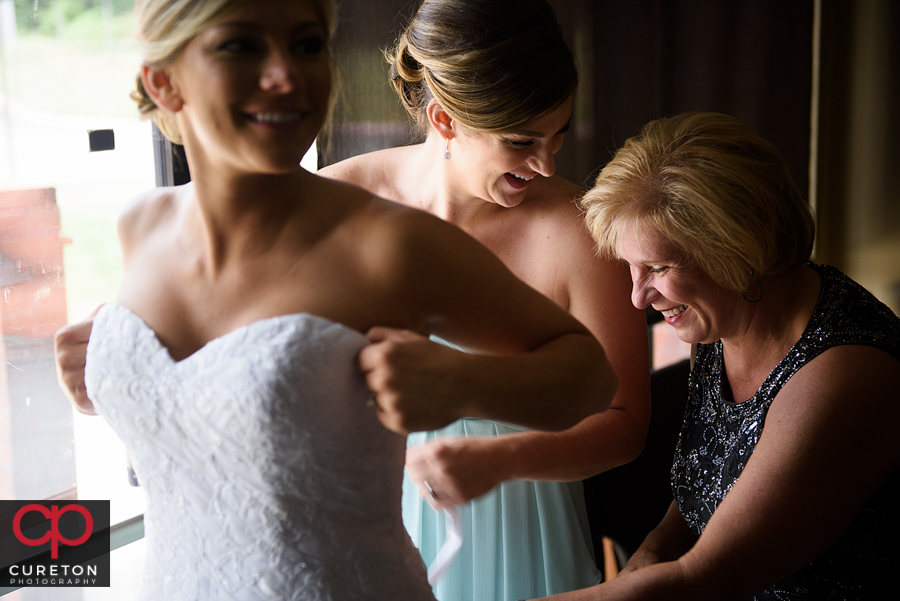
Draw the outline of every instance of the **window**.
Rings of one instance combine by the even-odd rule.
[[[129,483],[125,450],[104,420],[74,412],[57,385],[52,336],[63,324],[83,320],[102,303],[114,299],[123,275],[115,222],[125,203],[151,186],[186,182],[183,159],[149,122],[141,122],[129,97],[141,59],[134,33],[133,0],[0,0],[0,295],[0,499],[94,499],[111,501],[112,545],[111,588],[77,589],[48,588],[0,589],[9,601],[56,599],[95,601],[136,599],[144,553],[143,535],[144,492]],[[314,172],[316,151],[313,147],[301,163]]]
[[[133,34],[133,0],[74,0],[52,3],[45,0],[0,0],[0,273],[0,495],[7,499],[77,498],[110,500],[112,523],[121,523],[144,513],[144,494],[127,483],[125,450],[102,419],[75,414],[56,384],[52,337],[57,328],[70,321],[80,321],[103,302],[113,299],[121,280],[121,265],[114,221],[125,202],[139,192],[155,185],[151,124],[139,120],[128,96],[141,58]],[[134,599],[138,581],[114,576],[112,589],[20,589],[5,599]],[[119,555],[138,567],[142,561],[139,545],[112,555],[113,572],[124,576],[132,568],[118,567]],[[90,130],[111,130],[115,149],[91,151]]]

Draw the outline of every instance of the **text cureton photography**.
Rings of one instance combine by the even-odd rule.
[[[109,501],[0,501],[0,531],[2,535],[2,547],[0,551],[0,591],[31,586],[52,587],[108,587],[110,580],[109,545]]]

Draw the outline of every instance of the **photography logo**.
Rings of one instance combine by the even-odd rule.
[[[36,586],[47,587],[110,587],[110,523],[109,501],[0,501],[0,588]]]

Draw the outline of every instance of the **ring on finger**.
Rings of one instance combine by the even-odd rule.
[[[423,480],[423,484],[433,500],[437,500],[437,496],[434,490],[427,480]]]

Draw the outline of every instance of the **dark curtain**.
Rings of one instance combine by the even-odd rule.
[[[808,188],[813,15],[812,0],[550,0],[580,65],[581,81],[572,130],[557,157],[557,175],[587,186],[626,138],[636,134],[648,120],[689,110],[713,110],[731,114],[752,126],[784,154],[801,191]],[[419,4],[416,0],[342,0],[339,5],[334,55],[343,81],[330,142],[322,144],[321,164],[327,164],[368,151],[413,141],[408,120],[388,83],[388,72],[379,50],[390,44]]]
[[[337,0],[337,24],[333,46],[335,68],[337,73],[337,102],[330,130],[318,140],[320,167],[366,152],[411,143],[413,139],[413,133],[406,113],[389,83],[388,67],[381,50],[392,44],[420,3],[413,0]]]

